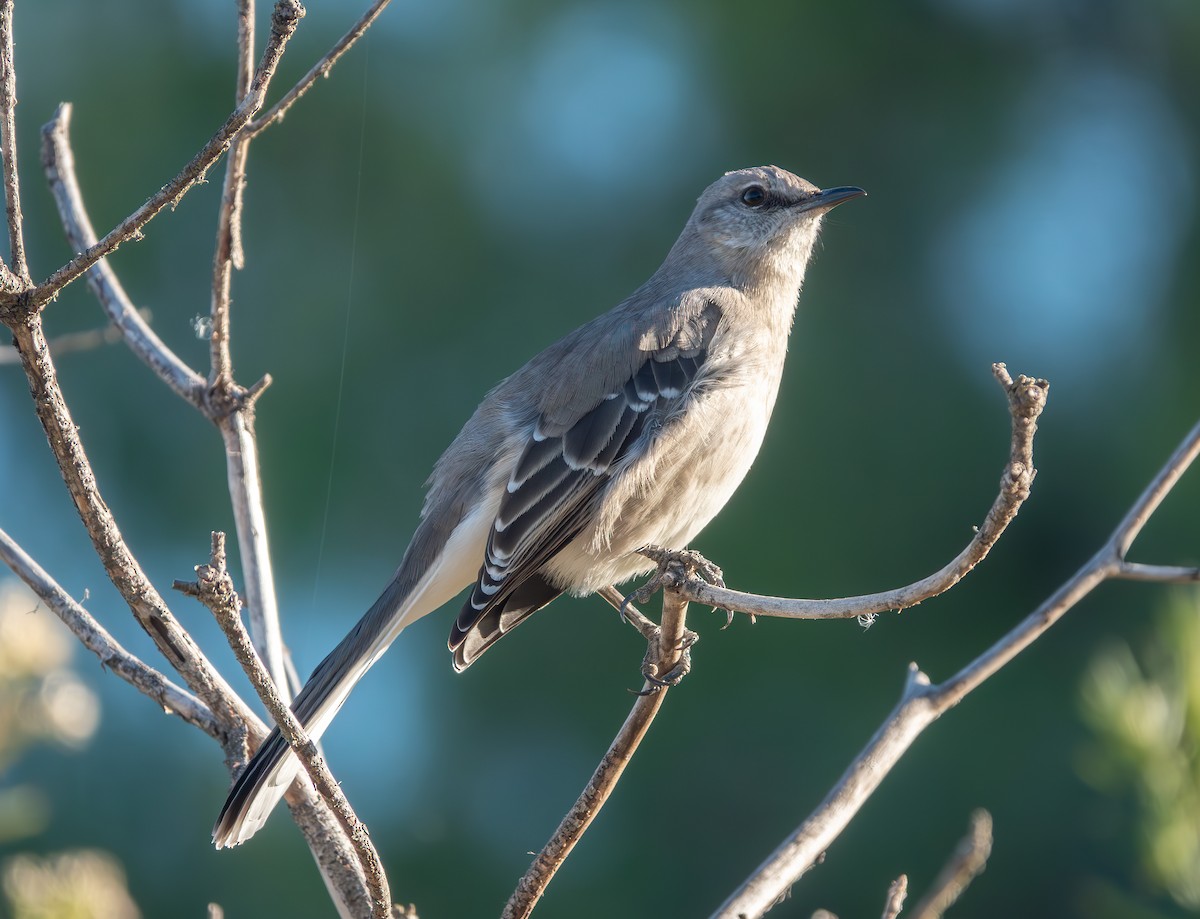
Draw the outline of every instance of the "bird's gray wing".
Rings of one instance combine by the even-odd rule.
[[[474,588],[453,626],[449,640],[456,669],[463,670],[498,639],[563,592],[563,587],[551,583],[543,574],[544,566],[588,525],[611,477],[644,449],[655,427],[685,401],[701,374],[707,354],[707,346],[721,312],[711,303],[711,308],[680,315],[674,330],[650,329],[640,333],[640,341],[651,347],[635,352],[635,368],[572,418],[557,405],[541,414],[509,480],[487,542],[485,558]]]

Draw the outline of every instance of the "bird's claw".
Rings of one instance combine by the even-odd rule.
[[[671,587],[681,585],[688,577],[695,576],[712,586],[725,587],[722,569],[696,551],[688,549],[675,550],[650,545],[639,548],[638,553],[650,559],[658,564],[658,570],[651,580],[639,590],[644,590],[652,584],[655,585],[652,592],[664,585]]]
[[[691,666],[690,649],[698,640],[699,636],[694,632],[685,629],[677,649],[679,653],[677,661],[664,672],[659,673],[660,663],[666,656],[660,646],[661,629],[655,627],[653,636],[649,636],[649,645],[640,671],[650,687],[637,693],[639,695],[652,695],[664,688],[676,686],[690,672]]]
[[[722,569],[695,550],[672,550],[654,546],[645,546],[638,550],[640,554],[656,562],[659,568],[648,581],[627,597],[622,608],[622,615],[630,602],[645,603],[662,587],[679,587],[690,577],[696,577],[715,587],[726,588]],[[734,611],[721,607],[714,607],[713,612],[725,612],[727,620],[722,630],[728,628],[734,620]]]

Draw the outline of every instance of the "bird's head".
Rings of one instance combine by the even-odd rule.
[[[704,244],[700,248],[712,255],[733,281],[753,285],[777,281],[794,282],[798,287],[824,214],[840,203],[866,193],[858,187],[821,188],[775,165],[731,171],[709,186],[700,197],[689,223]]]

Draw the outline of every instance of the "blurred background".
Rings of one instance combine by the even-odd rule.
[[[657,267],[705,185],[728,169],[775,162],[821,185],[859,184],[871,194],[831,214],[804,294],[776,416],[759,462],[728,508],[695,543],[739,589],[813,598],[877,591],[923,577],[957,553],[991,504],[1008,444],[1008,415],[989,363],[1051,380],[1033,497],[985,563],[949,595],[873,625],[735,621],[694,608],[695,671],[671,697],[610,805],[552,885],[538,916],[706,916],[817,803],[896,701],[909,661],[944,679],[998,638],[1091,556],[1200,413],[1200,239],[1197,220],[1200,71],[1200,6],[1190,0],[911,0],[905,4],[667,0],[543,3],[401,0],[341,64],[251,149],[245,223],[247,266],[234,280],[234,370],[245,385],[272,374],[257,420],[285,637],[306,674],[386,584],[412,531],[429,468],[489,387],[555,338],[625,297]],[[1104,585],[1026,653],[923,735],[838,842],[772,917],[879,915],[889,882],[902,871],[924,891],[980,806],[995,817],[994,856],[954,916],[1178,917],[1200,910],[1200,641],[1196,592],[1148,584]],[[450,610],[413,626],[360,687],[326,738],[329,760],[382,852],[396,900],[416,902],[423,917],[493,916],[585,782],[629,708],[645,644],[599,600],[557,602],[460,678],[444,650]],[[40,916],[36,879],[67,889],[98,872],[116,891],[105,915],[198,916],[215,900],[231,915],[330,915],[320,879],[286,815],[237,852],[213,852],[208,834],[229,782],[216,746],[68,647],[12,662],[5,630],[0,711],[25,709],[24,721],[0,720],[0,870],[13,916]],[[227,116],[233,98],[235,3],[195,0],[41,1],[16,4],[19,154],[33,274],[42,278],[70,257],[38,168],[38,128],[68,99],[82,189],[102,233],[172,176]],[[210,529],[233,530],[219,436],[118,345],[61,356],[62,380],[104,492],[131,546],[161,591],[207,559]],[[0,524],[136,653],[163,665],[105,578],[62,486],[17,367],[0,364]],[[112,261],[161,336],[195,367],[208,367],[193,319],[206,313],[220,169]],[[1137,561],[1198,564],[1196,473],[1178,487],[1134,549]],[[279,70],[276,98],[356,20],[366,0],[313,2]],[[103,314],[80,283],[46,310],[51,335],[98,328]],[[176,595],[171,606],[240,689],[251,694],[203,607]],[[63,631],[24,597],[11,635]]]

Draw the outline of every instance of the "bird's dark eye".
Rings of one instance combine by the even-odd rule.
[[[750,185],[743,193],[741,197],[742,202],[749,207],[754,208],[761,207],[766,201],[767,196],[765,191],[760,185]]]

